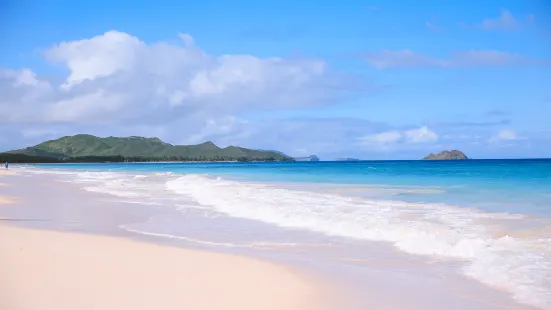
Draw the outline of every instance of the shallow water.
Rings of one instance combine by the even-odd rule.
[[[490,211],[519,213],[551,217],[551,160],[542,159],[538,160],[480,160],[458,161],[372,161],[350,162],[309,162],[287,163],[182,163],[139,164],[134,163],[122,164],[88,164],[42,165],[41,167],[91,171],[100,171],[104,170],[135,173],[168,172],[180,174],[206,174],[240,180],[267,183],[305,183],[316,184],[334,189],[336,184],[350,186],[356,185],[360,188],[369,188],[364,193],[368,195],[414,202],[441,203],[481,208]],[[381,189],[377,194],[373,189]],[[362,191],[355,191],[361,195]]]
[[[439,279],[460,274],[508,292],[519,302],[545,309],[551,305],[551,198],[551,160],[522,160],[517,161],[312,163],[252,164],[147,164],[63,165],[43,165],[40,170],[29,166],[26,171],[62,175],[67,182],[77,183],[89,191],[110,194],[120,202],[145,204],[157,209],[147,220],[120,225],[128,231],[154,237],[171,239],[239,251],[258,251],[331,261],[347,265],[373,265],[394,270],[405,268],[409,274],[419,271],[430,278]]]

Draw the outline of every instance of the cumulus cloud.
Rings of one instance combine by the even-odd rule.
[[[148,124],[155,125],[184,120],[188,123],[198,122],[207,118],[223,118],[245,110],[258,109],[286,109],[310,107],[333,103],[348,95],[355,84],[355,78],[331,71],[325,62],[319,59],[273,58],[261,58],[250,55],[210,55],[195,45],[193,38],[186,34],[180,35],[180,44],[163,42],[147,43],[132,35],[116,31],[111,31],[88,39],[58,43],[43,53],[46,59],[67,69],[69,74],[60,86],[39,77],[29,69],[0,71],[0,89],[3,95],[0,99],[0,123],[18,124],[22,123],[137,124]]]
[[[404,132],[407,142],[412,143],[427,143],[434,142],[438,140],[438,135],[434,132],[430,130],[429,130],[427,126],[423,126],[423,127],[416,129],[409,130]]]
[[[502,129],[497,133],[493,136],[492,136],[490,140],[495,142],[502,141],[508,141],[521,140],[525,138],[520,136],[514,131],[509,129]]]
[[[518,138],[518,137],[517,133],[511,130],[500,130],[496,136],[497,139],[502,140],[517,140]]]
[[[489,18],[482,21],[478,26],[480,28],[486,30],[511,30],[515,29],[519,27],[519,23],[511,13],[507,10],[503,9],[499,17],[493,18]]]
[[[415,144],[432,143],[438,141],[438,135],[426,126],[421,126],[423,127],[402,131],[392,130],[363,136],[358,139],[365,145],[372,146],[377,146],[385,148],[399,144]]]
[[[522,142],[529,139],[527,137],[519,135],[516,131],[509,129],[502,129],[493,135],[489,137],[488,141],[490,145],[497,146],[512,146]]]
[[[378,144],[383,145],[395,143],[399,141],[403,137],[402,133],[401,133],[397,131],[386,131],[388,132],[384,132],[370,135],[360,138],[362,140],[371,144]]]
[[[383,50],[375,52],[369,52],[365,54],[365,59],[368,65],[379,69],[402,68],[421,68],[426,67],[449,68],[493,67],[512,66],[549,65],[550,61],[530,58],[521,55],[504,51],[490,50],[478,50],[460,51],[452,52],[447,58],[439,58],[414,52],[407,49],[395,51],[389,50]]]
[[[288,119],[265,119],[255,122],[245,122],[238,120],[232,123],[232,135],[217,135],[214,139],[224,145],[245,145],[255,148],[275,147],[279,150],[295,155],[326,154],[345,155],[355,151],[358,138],[368,132],[377,132],[389,129],[389,125],[356,118],[292,118]]]

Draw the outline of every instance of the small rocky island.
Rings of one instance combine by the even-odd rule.
[[[454,150],[448,151],[449,150],[445,150],[437,154],[432,153],[424,157],[423,160],[465,160],[469,159],[464,153],[458,150]]]

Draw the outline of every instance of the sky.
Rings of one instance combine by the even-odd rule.
[[[472,158],[551,158],[551,0],[426,1],[289,1],[213,1],[127,1],[52,1],[0,0],[0,151],[22,148],[62,136],[85,133],[101,136],[137,136],[156,137],[173,144],[194,144],[211,141],[222,147],[236,145],[250,148],[278,150],[293,156],[317,155],[327,161],[341,156],[365,159],[416,159],[446,149],[460,149]]]

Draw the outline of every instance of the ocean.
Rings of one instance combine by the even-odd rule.
[[[351,262],[373,256],[377,247],[395,250],[403,254],[399,260],[428,261],[448,267],[437,272],[452,272],[508,293],[519,302],[542,309],[551,309],[551,160],[543,159],[520,160],[410,161],[308,162],[286,163],[146,163],[35,165],[25,166],[25,170],[39,174],[55,174],[92,192],[108,194],[120,201],[148,205],[158,211],[146,221],[125,224],[120,227],[129,232],[162,238],[176,239],[211,247],[269,250],[297,257],[315,256],[343,261],[344,256]]]

